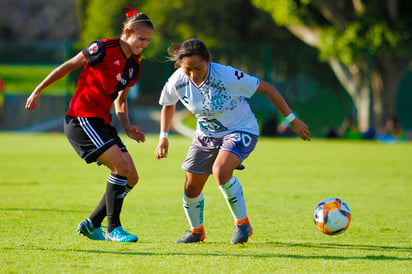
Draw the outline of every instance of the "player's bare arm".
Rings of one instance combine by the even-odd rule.
[[[114,106],[116,113],[116,114],[121,125],[124,129],[126,133],[130,138],[135,140],[139,143],[145,141],[145,135],[143,131],[141,131],[141,129],[135,125],[131,125],[128,113],[128,106],[127,99],[130,88],[131,87],[126,87],[126,88],[120,91],[118,95],[118,96],[114,102]]]
[[[168,133],[170,128],[171,122],[172,122],[176,106],[177,105],[166,105],[162,107],[161,116],[161,124],[160,126],[161,132]],[[165,136],[159,138],[159,142],[156,148],[155,155],[157,159],[165,158],[167,157],[169,144],[168,138],[164,138]]]
[[[81,51],[77,55],[67,61],[56,68],[39,84],[28,98],[26,102],[25,109],[32,111],[39,107],[37,102],[43,89],[62,78],[67,74],[72,71],[81,67],[86,63],[83,57]]]
[[[286,117],[292,113],[292,111],[284,99],[274,86],[264,81],[260,81],[260,83],[256,91],[258,93],[265,94],[276,108],[277,108],[282,115]],[[304,122],[297,118],[294,118],[290,123],[291,129],[299,136],[304,140],[310,141],[311,134],[308,126]]]

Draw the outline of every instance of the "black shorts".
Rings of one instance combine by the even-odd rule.
[[[90,117],[79,117],[65,116],[64,131],[70,143],[82,159],[84,159],[87,163],[96,162],[98,157],[113,145],[118,145],[122,152],[128,152],[125,146],[118,135],[117,131],[113,126],[104,124],[103,119]]]

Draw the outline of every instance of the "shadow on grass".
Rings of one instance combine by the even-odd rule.
[[[257,245],[255,246],[264,245],[271,245],[281,247],[296,247],[309,248],[313,248],[344,249],[350,249],[378,251],[385,251],[408,252],[412,252],[412,247],[400,247],[390,246],[368,245],[347,244],[327,243],[297,243],[275,242],[267,242],[265,243],[248,243],[251,245]]]
[[[20,250],[29,251],[62,252],[72,252],[85,253],[106,254],[120,255],[133,256],[192,256],[227,257],[234,257],[239,258],[243,257],[254,258],[278,258],[301,259],[306,260],[311,259],[315,260],[319,259],[326,260],[360,260],[383,261],[412,261],[412,258],[401,258],[393,256],[378,255],[354,256],[345,256],[323,255],[309,255],[287,254],[266,253],[264,254],[249,254],[223,253],[193,252],[193,250],[186,252],[144,252],[122,251],[94,250],[70,249],[49,248],[35,247],[8,247],[0,249],[5,250],[16,251]],[[356,244],[353,248],[356,248]],[[396,249],[396,247],[390,247]]]

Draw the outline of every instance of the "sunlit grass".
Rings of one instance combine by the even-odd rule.
[[[75,233],[76,225],[91,213],[103,194],[109,171],[105,168],[86,164],[76,155],[63,134],[25,134],[1,133],[0,172],[0,261],[3,272],[49,272],[202,273],[210,272],[225,273],[233,272],[264,273],[324,272],[405,273],[412,269],[412,240],[410,204],[412,173],[411,164],[412,144],[408,142],[391,145],[373,142],[328,141],[316,139],[310,142],[304,142],[297,139],[260,139],[254,153],[245,161],[246,169],[235,174],[242,183],[250,219],[255,231],[248,244],[241,246],[230,246],[230,240],[233,230],[233,221],[222,195],[211,177],[204,190],[206,239],[204,243],[187,245],[174,244],[175,240],[184,234],[188,226],[182,208],[182,195],[184,174],[180,167],[191,139],[170,135],[170,150],[168,159],[156,160],[153,156],[158,137],[150,134],[144,144],[138,144],[122,136],[135,161],[141,181],[126,198],[122,213],[123,227],[140,236],[139,243],[120,243],[92,241]],[[347,202],[352,211],[353,219],[350,228],[341,235],[329,236],[321,234],[313,224],[312,215],[314,207],[322,198],[335,196]]]

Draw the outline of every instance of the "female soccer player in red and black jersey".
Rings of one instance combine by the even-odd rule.
[[[121,227],[120,214],[124,197],[136,184],[138,180],[138,175],[132,158],[119,137],[115,128],[111,126],[111,118],[110,109],[113,104],[119,121],[128,136],[140,143],[145,141],[145,134],[136,126],[131,124],[128,117],[127,97],[130,88],[136,84],[140,74],[140,60],[142,56],[142,52],[149,44],[152,38],[154,27],[148,16],[132,8],[128,7],[130,11],[126,13],[123,30],[120,38],[100,40],[95,41],[72,58],[55,69],[39,84],[28,98],[25,106],[27,110],[33,111],[39,106],[37,102],[43,89],[75,69],[83,68],[78,81],[78,85],[67,112],[64,125],[64,131],[69,141],[78,154],[88,163],[95,162],[102,164],[112,170],[108,178],[105,193],[100,202],[90,216],[78,225],[77,232],[84,235],[93,240],[102,240],[126,242],[137,242],[138,237],[127,232]],[[102,231],[101,223],[107,215],[107,229],[105,237]]]

